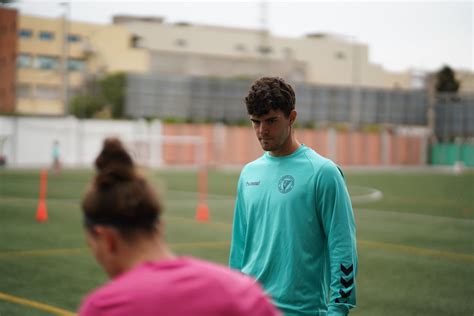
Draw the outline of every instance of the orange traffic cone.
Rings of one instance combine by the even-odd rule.
[[[43,222],[47,221],[48,217],[47,209],[45,200],[44,199],[40,199],[38,205],[38,207],[36,215],[36,220],[39,222]]]
[[[40,190],[38,206],[36,216],[36,220],[39,222],[43,222],[47,221],[48,217],[46,202],[47,182],[47,170],[42,169],[40,176]]]
[[[210,218],[209,213],[209,209],[206,203],[199,203],[196,210],[196,220],[198,221],[205,222],[209,221]]]

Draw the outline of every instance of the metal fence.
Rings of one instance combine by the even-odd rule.
[[[442,141],[451,141],[455,138],[460,138],[464,139],[474,137],[474,95],[464,94],[458,96],[445,94],[436,97],[434,101],[434,110],[435,116],[434,133],[437,138]]]
[[[126,114],[134,118],[140,118],[144,117],[166,119],[175,119],[185,121],[218,121],[232,123],[248,120],[243,99],[253,81],[247,80],[239,80],[195,77],[146,75],[130,74],[127,79]],[[319,86],[296,83],[295,87],[298,113],[298,122],[302,124],[310,124],[323,125],[327,123],[347,123],[357,126],[371,124],[386,124],[420,126],[427,126],[428,98],[425,90],[414,90],[408,91],[355,87]],[[463,103],[461,116],[438,104],[436,108],[437,116],[437,130],[442,129],[442,133],[457,131],[457,124],[447,122],[462,120],[462,133],[473,135],[473,117],[472,106]]]

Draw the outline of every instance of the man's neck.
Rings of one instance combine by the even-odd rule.
[[[279,150],[275,151],[270,151],[269,154],[274,157],[281,157],[290,155],[296,151],[301,145],[301,143],[293,136],[295,135],[291,135],[287,141],[284,146],[282,146]]]

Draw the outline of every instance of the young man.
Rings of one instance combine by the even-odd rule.
[[[239,178],[234,218],[230,256],[230,266],[256,278],[273,299],[276,305],[287,315],[347,315],[350,308],[355,307],[355,278],[357,267],[357,257],[354,219],[350,199],[341,171],[335,164],[299,142],[295,137],[293,125],[297,116],[295,109],[295,94],[291,86],[281,78],[265,77],[256,81],[251,87],[245,101],[256,135],[265,153],[261,157],[245,166]]]

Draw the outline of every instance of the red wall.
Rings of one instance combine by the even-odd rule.
[[[0,7],[0,112],[8,113],[9,112],[13,112],[15,107],[16,93],[16,62],[17,40],[17,11],[15,10]]]
[[[320,154],[333,160],[341,166],[371,166],[394,165],[419,165],[423,163],[422,154],[422,137],[418,136],[387,134],[386,140],[387,144],[383,145],[383,138],[381,133],[367,132],[335,132],[335,144],[329,144],[329,130],[297,129],[295,133],[298,140],[316,151]],[[164,124],[163,135],[188,135],[201,136],[204,140],[204,146],[207,163],[211,165],[242,165],[255,159],[263,153],[252,128],[248,127],[201,124]],[[175,143],[164,143],[164,163],[170,165],[192,164],[197,161],[198,147],[190,143],[179,144]],[[330,157],[330,145],[334,146],[335,157]],[[383,148],[387,148],[387,152],[384,156]],[[384,163],[384,157],[389,158]]]

